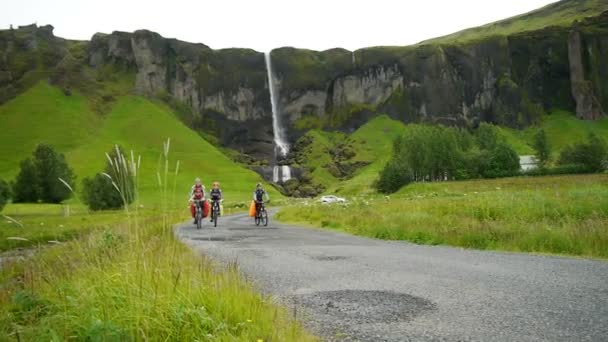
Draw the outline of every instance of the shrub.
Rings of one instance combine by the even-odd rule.
[[[118,209],[122,207],[125,203],[129,204],[133,202],[135,198],[135,188],[132,176],[129,172],[125,172],[123,153],[121,147],[117,147],[109,152],[104,173],[98,173],[92,178],[85,178],[83,181],[83,194],[82,192],[83,201],[88,205],[91,210],[99,210]]]
[[[489,154],[487,164],[481,171],[482,176],[486,178],[491,178],[506,177],[516,175],[518,172],[520,167],[518,155],[512,147],[504,143],[499,143]]]
[[[558,162],[559,165],[577,165],[582,166],[590,172],[600,172],[606,168],[608,163],[608,146],[604,140],[592,133],[588,137],[587,141],[568,146],[561,151]]]
[[[83,201],[88,205],[91,210],[99,210],[118,209],[122,207],[123,203],[122,199],[118,191],[114,187],[111,180],[98,172],[93,178],[85,178],[83,181]]]
[[[0,213],[11,196],[11,193],[9,185],[5,180],[0,179]]]
[[[400,162],[393,160],[388,163],[380,173],[380,176],[375,185],[377,190],[382,193],[392,193],[398,190],[402,187],[412,182],[412,177],[408,170],[408,168]]]

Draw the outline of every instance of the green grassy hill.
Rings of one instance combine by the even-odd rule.
[[[87,98],[77,93],[67,97],[61,90],[42,82],[0,107],[0,153],[3,157],[0,161],[0,178],[11,179],[17,174],[19,161],[30,155],[37,144],[43,142],[52,144],[61,152],[65,153],[69,163],[77,173],[79,186],[82,179],[103,169],[106,161],[105,155],[115,144],[119,144],[126,150],[134,150],[136,156],[141,153],[140,189],[143,204],[158,202],[158,189],[157,174],[159,158],[163,143],[167,138],[171,139],[169,158],[172,162],[169,168],[173,172],[178,159],[180,163],[179,174],[175,182],[176,190],[175,202],[186,201],[189,189],[195,177],[201,177],[205,185],[215,180],[221,181],[228,202],[247,200],[256,183],[262,180],[257,174],[235,163],[181,122],[166,105],[135,96],[123,96],[117,99],[108,114],[96,114]],[[271,189],[271,196],[277,196],[276,192]],[[172,181],[169,187],[172,193]]]
[[[377,178],[379,172],[390,158],[392,149],[392,142],[397,135],[406,133],[407,125],[383,115],[368,122],[351,135],[350,139],[356,142],[359,147],[358,158],[372,162],[371,164],[357,171],[352,178],[340,182],[336,180],[327,189],[326,193],[335,193],[348,196],[373,192],[372,185]],[[502,127],[498,128],[501,135],[520,155],[535,154],[531,146],[534,136],[539,129],[544,129],[547,135],[548,140],[552,147],[553,155],[556,160],[562,149],[568,145],[585,140],[589,133],[594,133],[608,140],[608,118],[595,121],[586,121],[578,119],[568,112],[559,111],[544,115],[542,123],[538,126],[530,127],[524,130],[518,130]]]
[[[608,3],[604,0],[562,0],[532,11],[527,13],[477,27],[463,30],[455,33],[421,42],[420,44],[433,43],[459,43],[476,40],[492,36],[503,36],[521,32],[538,30],[550,26],[566,26],[571,25],[573,21],[596,15],[608,10]]]

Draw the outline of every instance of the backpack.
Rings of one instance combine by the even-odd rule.
[[[262,189],[258,190],[255,191],[256,199],[258,201],[263,201],[263,197],[265,193],[266,192]]]

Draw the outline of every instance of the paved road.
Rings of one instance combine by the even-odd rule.
[[[237,261],[243,272],[249,276],[260,290],[270,294],[292,309],[298,317],[304,319],[309,328],[330,340],[391,341],[608,341],[608,262],[579,259],[477,251],[446,247],[420,246],[408,243],[375,240],[322,230],[295,227],[271,222],[267,228],[256,228],[245,214],[221,218],[220,227],[212,229],[207,221],[203,230],[198,230],[190,223],[180,226],[176,233],[192,247],[221,261]]]

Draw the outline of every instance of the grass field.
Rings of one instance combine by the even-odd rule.
[[[263,180],[259,175],[238,165],[179,121],[167,106],[136,96],[123,96],[117,99],[109,113],[103,115],[94,113],[88,100],[77,93],[70,96],[44,82],[41,82],[24,93],[0,107],[0,127],[4,128],[0,139],[0,178],[10,180],[17,174],[19,161],[30,155],[37,143],[45,142],[52,144],[61,152],[65,153],[69,163],[75,170],[78,177],[77,188],[82,179],[103,170],[106,161],[105,154],[118,143],[127,151],[134,150],[136,158],[141,153],[142,165],[140,182],[141,200],[144,205],[159,203],[156,197],[158,162],[163,146],[163,142],[171,138],[170,150],[175,160],[180,160],[179,175],[175,184],[177,194],[174,203],[186,203],[189,189],[195,177],[201,177],[205,185],[217,180],[221,182],[227,202],[247,201],[256,183]],[[272,197],[281,197],[272,188],[268,187]],[[176,167],[176,163],[169,165],[169,172],[173,172]],[[160,168],[163,173],[164,164]]]
[[[83,227],[80,232],[88,231],[76,239],[42,249],[34,256],[26,261],[5,263],[0,270],[0,340],[18,340],[23,341],[44,340],[51,341],[71,339],[93,341],[153,340],[246,341],[309,341],[316,340],[291,319],[286,310],[274,305],[271,300],[256,293],[240,275],[235,265],[228,268],[219,268],[203,257],[196,255],[174,237],[171,227],[163,225],[156,211],[156,215],[103,214],[106,225],[98,227],[98,214],[80,222],[80,217],[75,217],[77,224],[84,226],[94,225],[96,229]],[[58,208],[33,206],[10,209],[51,222],[48,215]],[[180,221],[182,216],[170,215],[169,222]],[[65,225],[73,225],[72,220],[63,220]],[[32,228],[25,222],[23,231]]]
[[[376,195],[352,197],[347,205],[294,205],[284,208],[278,215],[278,219],[288,222],[304,224],[339,230],[358,235],[391,240],[407,240],[419,244],[448,245],[479,249],[489,249],[537,253],[550,253],[602,258],[608,258],[608,174],[592,175],[506,178],[502,179],[436,183],[419,183],[408,186],[389,198]]]
[[[80,205],[69,205],[70,216],[66,217],[66,206],[49,204],[10,204],[1,212],[5,217],[0,216],[0,252],[20,248],[51,244],[70,240],[90,232],[95,229],[108,228],[113,224],[124,220],[124,211],[110,212],[88,213],[85,207]]]

